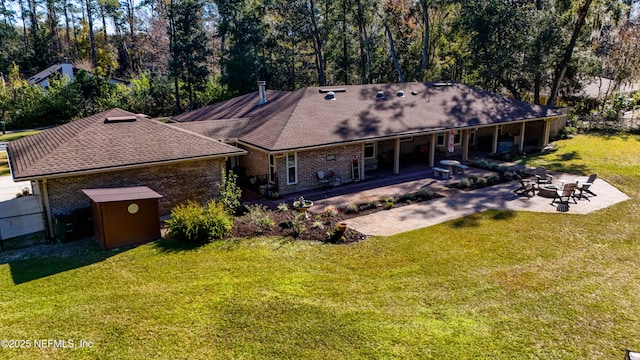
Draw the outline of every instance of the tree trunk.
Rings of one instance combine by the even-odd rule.
[[[61,45],[58,30],[57,17],[55,11],[55,7],[54,0],[47,0],[47,5],[49,28],[50,33],[52,37],[53,47],[58,55],[61,51]]]
[[[93,26],[92,7],[90,0],[85,0],[86,9],[87,13],[87,20],[89,31],[89,36],[91,51],[92,63],[92,67],[95,68],[97,64],[96,46],[95,42]]]
[[[558,64],[555,71],[550,96],[546,106],[555,106],[560,87],[565,75],[575,47],[580,34],[580,32],[585,22],[588,11],[592,3],[592,0],[585,0],[578,10],[576,23],[569,43],[561,60]]]
[[[393,40],[392,34],[389,28],[388,24],[385,24],[385,32],[387,33],[389,41],[390,49],[390,53],[396,70],[398,75],[399,82],[403,83],[404,82],[405,82],[404,76],[402,71],[397,57]]]
[[[343,14],[342,25],[342,35],[343,39],[342,44],[343,49],[342,50],[343,54],[342,55],[342,71],[344,76],[343,81],[345,85],[349,85],[349,58],[348,54],[347,23],[347,0],[342,0],[342,10]]]
[[[309,7],[311,18],[312,28],[313,32],[315,53],[317,73],[318,73],[318,86],[325,86],[326,82],[323,53],[323,41],[320,35],[319,29],[317,23],[315,14],[316,10],[315,5],[313,0],[309,0]]]
[[[359,34],[361,70],[361,82],[366,83],[371,82],[369,77],[371,66],[371,59],[369,53],[369,41],[366,29],[366,24],[364,19],[364,15],[361,0],[357,0],[357,17]]]
[[[23,32],[23,38],[25,54],[28,50],[29,44],[26,25],[26,17],[25,15],[26,11],[24,7],[23,0],[19,0],[19,4],[21,15],[22,24]]]
[[[427,0],[422,0],[421,3],[423,8],[424,14],[424,22],[423,45],[423,50],[420,71],[420,80],[425,81],[426,74],[426,70],[428,66],[429,60],[429,54],[430,32],[430,24],[429,17]]]
[[[63,13],[65,21],[65,39],[66,43],[65,50],[65,60],[67,60],[70,55],[72,46],[71,37],[70,24],[68,12],[68,7],[66,1],[63,7]]]

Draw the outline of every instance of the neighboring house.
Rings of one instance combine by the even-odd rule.
[[[245,151],[218,141],[119,109],[113,109],[50,129],[38,134],[13,141],[8,144],[8,157],[13,178],[17,181],[31,180],[35,193],[40,194],[47,221],[50,237],[52,233],[54,217],[68,214],[77,209],[90,206],[89,198],[82,193],[82,189],[146,186],[163,196],[160,202],[160,214],[166,214],[176,205],[191,200],[201,202],[211,198],[217,193],[216,183],[220,181],[227,158],[245,154]]]
[[[567,116],[560,110],[527,103],[457,83],[413,83],[312,87],[289,92],[266,90],[264,82],[259,82],[259,91],[173,117],[176,127],[229,143],[247,151],[247,155],[232,160],[231,167],[239,165],[248,176],[264,176],[279,187],[279,194],[285,194],[320,187],[317,171],[336,174],[342,182],[359,180],[387,173],[397,174],[411,166],[433,167],[437,156],[447,155],[449,131],[454,128],[454,152],[463,160],[468,160],[470,148],[479,148],[487,152],[496,152],[513,148],[524,150],[525,146],[541,148],[548,143],[550,134],[563,128]]]
[[[63,63],[55,64],[50,66],[46,69],[29,78],[28,81],[31,85],[38,85],[43,87],[48,88],[49,84],[49,80],[54,74],[59,74],[63,77],[68,77],[72,83],[75,77],[75,76],[80,69],[75,67],[70,63]],[[109,78],[108,81],[113,84],[121,84],[128,85],[129,83],[124,80],[113,78]]]

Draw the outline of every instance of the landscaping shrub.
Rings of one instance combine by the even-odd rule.
[[[499,182],[500,180],[500,175],[499,175],[495,173],[491,173],[493,174],[489,174],[486,178],[486,183],[489,185],[493,185]]]
[[[435,196],[436,195],[435,192],[428,188],[422,188],[416,192],[416,196],[424,200],[425,199],[429,199]]]
[[[325,216],[329,217],[333,217],[337,215],[338,215],[339,211],[338,210],[335,206],[331,205],[327,205],[324,209],[323,212]]]
[[[463,178],[465,179],[461,179],[457,184],[457,188],[462,189],[470,188],[473,186],[473,182],[468,178]],[[479,178],[478,180],[480,180]]]
[[[277,205],[277,209],[280,211],[288,211],[289,209],[288,204],[283,202]]]
[[[291,226],[292,234],[293,238],[297,238],[307,230],[305,224],[305,220],[306,218],[305,213],[299,212],[295,212],[293,216],[290,218],[289,222]]]
[[[384,203],[385,209],[391,209],[393,207],[394,203],[394,198],[392,197],[390,197],[386,199],[385,198]]]
[[[248,206],[249,216],[250,223],[255,227],[254,232],[257,233],[261,233],[272,228],[275,224],[274,220],[271,218],[270,211],[266,206],[258,204],[253,204],[255,205]]]
[[[359,210],[359,209],[358,205],[354,203],[351,203],[346,207],[345,212],[349,214],[353,213],[357,213]]]
[[[487,178],[478,178],[476,182],[476,186],[477,188],[481,188],[487,186],[488,183]]]
[[[242,189],[238,186],[237,181],[238,177],[231,171],[228,173],[222,172],[222,182],[217,184],[219,194],[218,197],[219,201],[222,205],[227,213],[232,215],[236,214],[241,210],[241,204],[240,200],[242,193]]]
[[[227,236],[231,231],[233,227],[233,220],[222,205],[212,200],[204,206],[191,201],[186,204],[182,204],[172,209],[171,218],[166,220],[166,224],[170,231],[172,237],[180,241],[203,244],[217,239],[221,239]]]

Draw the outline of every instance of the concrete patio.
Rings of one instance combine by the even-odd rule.
[[[598,196],[591,196],[587,199],[578,199],[577,204],[570,201],[569,206],[550,203],[553,199],[536,195],[531,197],[519,196],[513,192],[519,187],[517,180],[471,191],[463,191],[445,187],[469,175],[483,176],[491,172],[470,167],[465,175],[457,175],[448,180],[438,179],[427,169],[399,177],[369,180],[361,183],[350,184],[335,188],[304,193],[305,198],[314,201],[314,210],[320,211],[327,205],[344,207],[351,203],[360,204],[392,196],[398,196],[427,187],[445,197],[391,209],[347,220],[347,225],[366,235],[388,236],[437,224],[492,209],[567,214],[587,214],[629,199],[629,197],[599,177],[590,188]],[[573,182],[580,180],[585,181],[587,176],[553,172],[555,185],[562,181]],[[286,198],[276,201],[290,203],[298,194],[294,194]]]

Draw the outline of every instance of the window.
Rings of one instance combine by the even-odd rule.
[[[276,172],[275,169],[275,159],[273,154],[269,154],[269,170],[268,179],[270,183],[275,183]]]
[[[469,138],[469,144],[471,145],[475,145],[476,143],[476,137],[477,129],[474,129],[470,131]]]
[[[364,158],[367,159],[371,159],[376,157],[375,153],[376,143],[374,142],[369,142],[364,144]]]
[[[287,177],[287,184],[293,184],[297,183],[297,157],[295,152],[291,152],[286,154]]]
[[[455,131],[454,132],[454,145],[460,145],[461,143],[461,131],[457,130]]]
[[[443,132],[441,132],[437,134],[436,142],[436,146],[445,146],[445,133]]]

